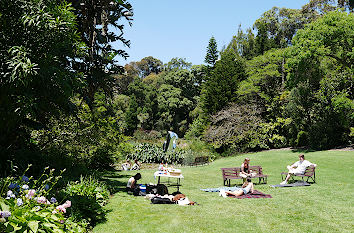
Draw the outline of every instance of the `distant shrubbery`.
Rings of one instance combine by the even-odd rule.
[[[133,160],[137,159],[141,162],[146,163],[160,163],[162,162],[172,164],[182,164],[185,156],[187,152],[183,150],[176,149],[175,151],[170,151],[164,152],[162,148],[152,144],[142,143],[136,145],[134,150],[133,153],[129,154],[127,158]]]

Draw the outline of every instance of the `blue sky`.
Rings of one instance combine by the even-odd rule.
[[[219,49],[230,42],[233,36],[236,35],[239,24],[241,24],[243,29],[251,27],[255,21],[266,11],[270,9],[274,6],[296,9],[300,9],[302,5],[308,3],[308,0],[223,0],[216,1],[212,0],[127,0],[132,4],[134,11],[133,23],[132,27],[126,26],[124,30],[124,38],[131,40],[131,48],[124,48],[130,56],[127,60],[118,57],[118,63],[124,65],[132,61],[140,61],[143,57],[152,56],[166,63],[174,57],[184,58],[195,65],[203,64],[209,39],[214,36],[218,44]],[[116,43],[117,48],[122,48],[121,43]]]

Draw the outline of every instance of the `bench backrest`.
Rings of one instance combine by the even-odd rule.
[[[231,168],[221,168],[223,177],[230,176],[234,176],[232,177],[239,176],[240,171],[240,167],[235,167]]]
[[[309,166],[308,166],[305,171],[304,175],[307,176],[312,176],[315,172],[315,166],[311,166],[313,165]]]
[[[249,169],[253,171],[251,172],[255,172],[257,174],[263,174],[262,171],[262,167],[260,166],[250,166]]]
[[[226,176],[239,176],[241,169],[241,167],[234,167],[230,168],[221,168],[223,176],[225,177]],[[260,166],[251,166],[248,168],[257,174],[263,174],[262,171],[262,167]]]

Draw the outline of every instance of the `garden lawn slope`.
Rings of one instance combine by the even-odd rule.
[[[285,170],[286,166],[297,160],[299,152],[294,152],[290,150],[276,150],[219,159],[207,166],[182,168],[184,178],[180,191],[188,196],[190,200],[195,201],[201,205],[193,206],[163,205],[153,205],[147,200],[142,197],[131,196],[122,191],[124,187],[116,187],[120,190],[112,197],[107,207],[110,211],[107,217],[107,222],[101,224],[94,228],[94,232],[211,232],[243,232],[247,231],[264,232],[352,232],[354,228],[353,220],[354,216],[354,186],[353,182],[354,174],[354,151],[325,151],[305,153],[306,159],[318,165],[316,172],[316,179],[317,183],[307,187],[279,188],[270,188],[269,184],[277,184],[281,182],[280,173]],[[240,166],[245,157],[250,157],[252,165],[261,165],[265,174],[269,175],[267,185],[256,185],[256,189],[267,194],[271,194],[273,198],[251,199],[221,198],[217,193],[208,193],[199,190],[203,188],[215,188],[223,185],[220,168],[227,167]],[[136,172],[116,172],[117,178],[109,178],[118,184],[126,183],[129,176]],[[153,176],[154,170],[142,170],[142,183],[156,182]],[[232,185],[241,182],[233,180]],[[170,187],[170,193],[176,190]]]

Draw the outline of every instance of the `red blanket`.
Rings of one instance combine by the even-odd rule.
[[[227,196],[229,197],[241,199],[248,198],[272,198],[272,196],[268,194],[265,194],[257,190],[253,190],[255,191],[253,193],[249,193],[245,195],[238,196],[238,197],[231,195]]]

